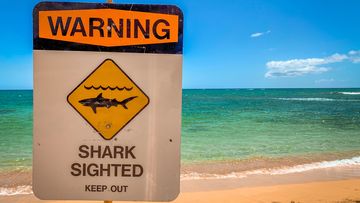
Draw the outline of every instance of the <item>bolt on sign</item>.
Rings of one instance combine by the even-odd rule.
[[[108,200],[169,201],[175,199],[179,193],[180,177],[181,92],[183,17],[179,7],[168,5],[149,5],[94,3],[44,2],[36,5],[33,12],[34,98],[33,181],[34,194],[40,199],[57,200]]]

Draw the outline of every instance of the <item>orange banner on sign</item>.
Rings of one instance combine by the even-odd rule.
[[[176,15],[161,14],[144,12],[119,10],[113,9],[89,9],[85,10],[73,10],[39,11],[39,38],[44,38],[48,39],[87,44],[105,46],[109,47],[120,46],[155,44],[178,42],[178,25],[179,17]]]

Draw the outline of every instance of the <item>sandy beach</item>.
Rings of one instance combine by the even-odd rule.
[[[181,182],[181,192],[178,198],[172,202],[180,203],[197,202],[216,203],[247,202],[251,203],[255,202],[284,203],[302,203],[323,202],[360,203],[360,170],[359,166],[346,166],[344,167],[333,167],[322,169],[311,170],[297,173],[271,175],[267,174],[260,174],[250,175],[245,178],[241,178],[183,179]],[[88,201],[43,201],[36,198],[33,194],[25,195],[1,196],[0,202],[37,203],[44,202],[48,203],[57,202],[90,202]],[[100,201],[90,201],[93,202],[102,202]]]

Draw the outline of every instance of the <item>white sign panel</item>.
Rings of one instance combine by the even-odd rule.
[[[33,151],[33,189],[36,196],[41,199],[68,200],[130,200],[167,201],[175,199],[179,193],[180,167],[181,102],[182,48],[183,18],[181,12],[176,6],[78,3],[45,2],[37,5],[34,10],[34,128]]]

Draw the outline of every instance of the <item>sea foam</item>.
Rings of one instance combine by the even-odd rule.
[[[360,101],[360,100],[348,99],[340,99],[324,98],[272,98],[277,100],[292,101],[310,101],[327,102],[356,102]]]
[[[326,98],[275,98],[279,100],[294,101],[337,101],[336,99]]]
[[[360,92],[338,92],[339,94],[350,95],[360,95]]]
[[[21,186],[13,187],[9,188],[5,187],[0,187],[0,196],[6,196],[21,195],[32,194],[32,187],[29,185],[23,185]]]
[[[218,174],[200,173],[192,172],[194,173],[181,174],[181,180],[190,180],[213,179],[218,179],[241,178],[245,178],[251,175],[280,175],[296,173],[304,172],[312,170],[330,168],[339,167],[356,166],[360,166],[360,157],[352,157],[354,158],[330,161],[314,162],[315,163],[304,164],[293,166],[284,167],[267,169],[260,169],[248,171],[240,172],[233,172],[226,174]]]

